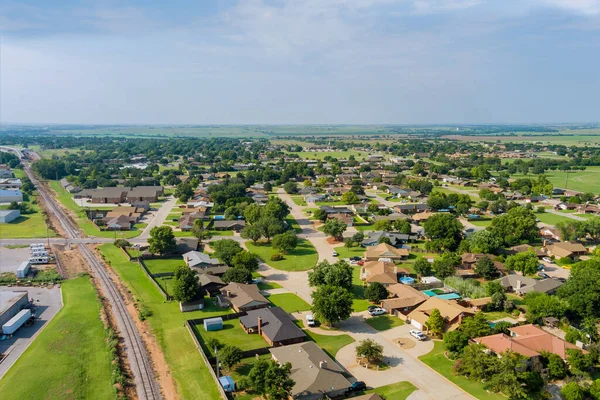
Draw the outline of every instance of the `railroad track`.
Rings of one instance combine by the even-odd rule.
[[[98,280],[106,298],[109,302],[120,333],[124,341],[124,346],[133,375],[137,393],[138,399],[158,400],[162,398],[153,369],[149,360],[149,356],[137,327],[132,317],[127,310],[124,299],[107,271],[103,262],[84,244],[76,244],[83,257],[89,264],[93,274]],[[58,219],[68,239],[81,239],[81,234],[74,223],[70,220],[66,214],[56,203],[54,199],[40,183],[31,171],[28,164],[24,163],[24,170],[38,190],[43,199],[48,212],[52,212]]]

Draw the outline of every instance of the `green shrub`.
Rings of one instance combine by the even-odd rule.
[[[274,253],[270,258],[271,261],[279,261],[284,259],[283,255],[279,253]]]

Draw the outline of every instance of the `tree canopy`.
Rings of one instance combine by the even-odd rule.
[[[512,246],[533,241],[539,237],[539,230],[535,215],[532,211],[522,207],[517,207],[510,209],[507,213],[492,219],[492,224],[486,229],[501,241],[502,245],[508,246]]]
[[[353,310],[353,296],[349,290],[339,286],[324,285],[318,287],[311,295],[313,300],[312,309],[316,318],[327,324],[335,324],[350,317]]]
[[[172,228],[168,226],[155,226],[150,231],[150,238],[148,239],[149,247],[149,251],[154,254],[165,254],[174,251],[176,247],[176,243]]]

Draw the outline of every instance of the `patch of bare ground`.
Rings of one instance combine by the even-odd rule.
[[[181,399],[178,393],[172,376],[161,348],[157,342],[147,321],[141,321],[138,316],[139,306],[130,291],[121,281],[112,268],[106,268],[111,278],[116,284],[121,294],[125,300],[126,307],[137,327],[143,340],[151,359],[153,369],[157,376],[160,388],[165,399]],[[89,246],[95,253],[101,261],[102,257],[95,246]]]
[[[74,245],[61,245],[55,244],[52,246],[57,259],[57,265],[59,265],[59,272],[66,279],[72,278],[81,273],[89,273],[89,266],[83,259],[80,253]]]
[[[78,224],[76,221],[77,217],[74,212],[70,209],[64,206],[60,201],[56,201],[56,205],[61,208],[74,227],[77,227],[80,235],[83,238],[88,237],[83,230],[78,229]],[[43,185],[45,190],[51,195],[55,198],[58,198],[58,194],[44,181],[40,181],[40,184]],[[47,215],[52,215],[51,220],[54,219],[53,224],[61,229],[61,236],[65,237],[64,232],[62,232],[62,226],[56,217],[51,213],[47,213]]]
[[[42,196],[38,196],[37,199],[39,207],[44,210],[45,222],[48,227],[62,237],[65,237],[65,234],[60,223],[56,217],[54,213],[49,213],[44,200]]]

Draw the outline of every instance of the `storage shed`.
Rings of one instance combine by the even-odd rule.
[[[221,330],[223,327],[223,321],[221,317],[215,317],[217,318],[212,318],[206,319],[203,321],[204,327],[206,331],[214,331]]]

